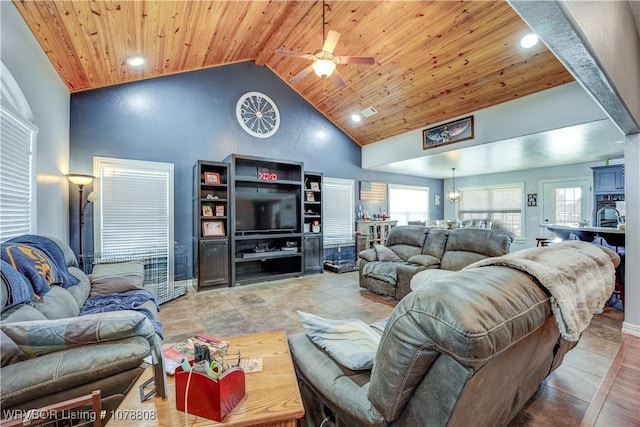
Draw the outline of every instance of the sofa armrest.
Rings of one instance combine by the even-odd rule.
[[[342,419],[345,414],[347,419],[356,421],[345,425],[382,425],[386,422],[380,414],[368,399],[369,370],[359,371],[350,371],[340,365],[318,346],[313,343],[305,333],[298,333],[288,337],[288,341],[292,359],[295,367],[298,379],[306,384],[320,396],[328,401],[329,407],[339,411],[338,416]]]
[[[430,255],[422,254],[418,254],[420,255],[415,255],[410,257],[407,261],[408,263],[415,264],[426,267],[431,267],[436,266],[440,264],[440,259]]]
[[[370,262],[378,260],[376,251],[372,248],[359,252],[359,257],[365,260]]]
[[[122,339],[127,337],[140,336],[146,338],[150,345],[155,333],[151,324],[144,314],[130,310],[110,312],[53,320],[38,320],[9,323],[3,323],[0,327],[3,332],[19,346],[22,351],[30,357],[38,357],[53,352],[74,347]]]
[[[410,286],[411,280],[416,274],[422,271],[427,269],[428,267],[418,264],[402,263],[404,264],[399,264],[396,270],[397,277],[396,288],[396,299],[400,300],[406,296],[411,290]]]
[[[135,337],[143,338],[148,342],[151,353],[156,382],[156,392],[161,397],[165,397],[167,388],[164,376],[164,360],[162,356],[162,342],[157,335],[151,322],[143,313],[131,310],[118,311],[92,314],[70,318],[51,320],[38,320],[0,324],[0,328],[4,334],[12,340],[28,357],[33,358],[71,348],[115,341]]]
[[[119,340],[66,349],[2,367],[2,374],[0,381],[2,392],[0,399],[3,408],[12,407],[46,396],[72,390],[85,384],[103,381],[103,384],[109,384],[112,376],[144,366],[144,357],[150,353],[149,343],[142,337],[131,337]]]

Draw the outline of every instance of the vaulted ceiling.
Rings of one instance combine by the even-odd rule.
[[[542,43],[529,50],[520,47],[519,38],[530,30],[505,1],[327,1],[325,5],[326,30],[336,30],[342,35],[335,49],[336,55],[375,55],[375,65],[338,65],[337,69],[347,84],[343,89],[337,88],[330,79],[323,80],[312,74],[290,86],[361,146],[572,81],[572,77]],[[21,1],[13,1],[70,91],[74,92],[203,68],[250,60],[268,67],[286,82],[309,64],[306,60],[273,54],[279,48],[312,54],[323,45],[322,1]],[[378,112],[359,125],[351,123],[350,114],[373,106]],[[140,69],[130,68],[125,61],[134,54],[144,55],[148,62]]]

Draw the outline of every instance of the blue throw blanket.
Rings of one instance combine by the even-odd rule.
[[[8,308],[24,302],[34,301],[35,299],[34,291],[29,281],[9,264],[3,260],[0,260],[0,272],[2,279],[7,285],[8,295],[6,304],[4,308]]]
[[[23,274],[30,281],[34,291],[38,295],[42,295],[48,292],[51,284],[61,285],[64,289],[76,284],[80,281],[68,271],[63,251],[56,242],[45,237],[34,235],[22,235],[2,243],[1,252],[1,259],[7,262],[16,270]]]
[[[92,314],[97,313],[125,310],[135,310],[144,314],[148,317],[152,324],[156,333],[163,339],[162,324],[155,317],[151,311],[141,306],[145,302],[151,300],[155,303],[156,308],[159,310],[159,306],[155,297],[152,293],[146,290],[132,290],[128,292],[104,294],[98,295],[88,298],[80,311],[80,315]]]

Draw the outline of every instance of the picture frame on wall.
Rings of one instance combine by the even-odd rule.
[[[214,221],[202,221],[202,233],[203,237],[208,237],[225,236],[225,230],[224,221]]]
[[[527,206],[530,207],[537,207],[537,193],[528,193],[527,196]]]
[[[202,216],[205,217],[213,217],[213,210],[211,205],[203,205],[202,208]]]
[[[204,180],[206,184],[220,184],[220,174],[216,172],[204,172]]]
[[[438,147],[444,145],[467,140],[474,138],[474,123],[473,116],[469,116],[464,118],[433,127],[423,130],[423,150]]]

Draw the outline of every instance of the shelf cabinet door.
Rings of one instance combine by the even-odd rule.
[[[208,241],[202,240],[199,243],[199,257],[197,277],[198,281],[198,288],[213,286],[228,286],[230,283],[229,258],[229,246],[227,240],[212,240]]]
[[[304,265],[304,272],[305,274],[309,273],[322,272],[323,250],[322,237],[321,233],[316,235],[305,235],[303,241]]]
[[[614,165],[614,166],[594,168],[594,193],[620,193],[624,192],[624,165]]]

